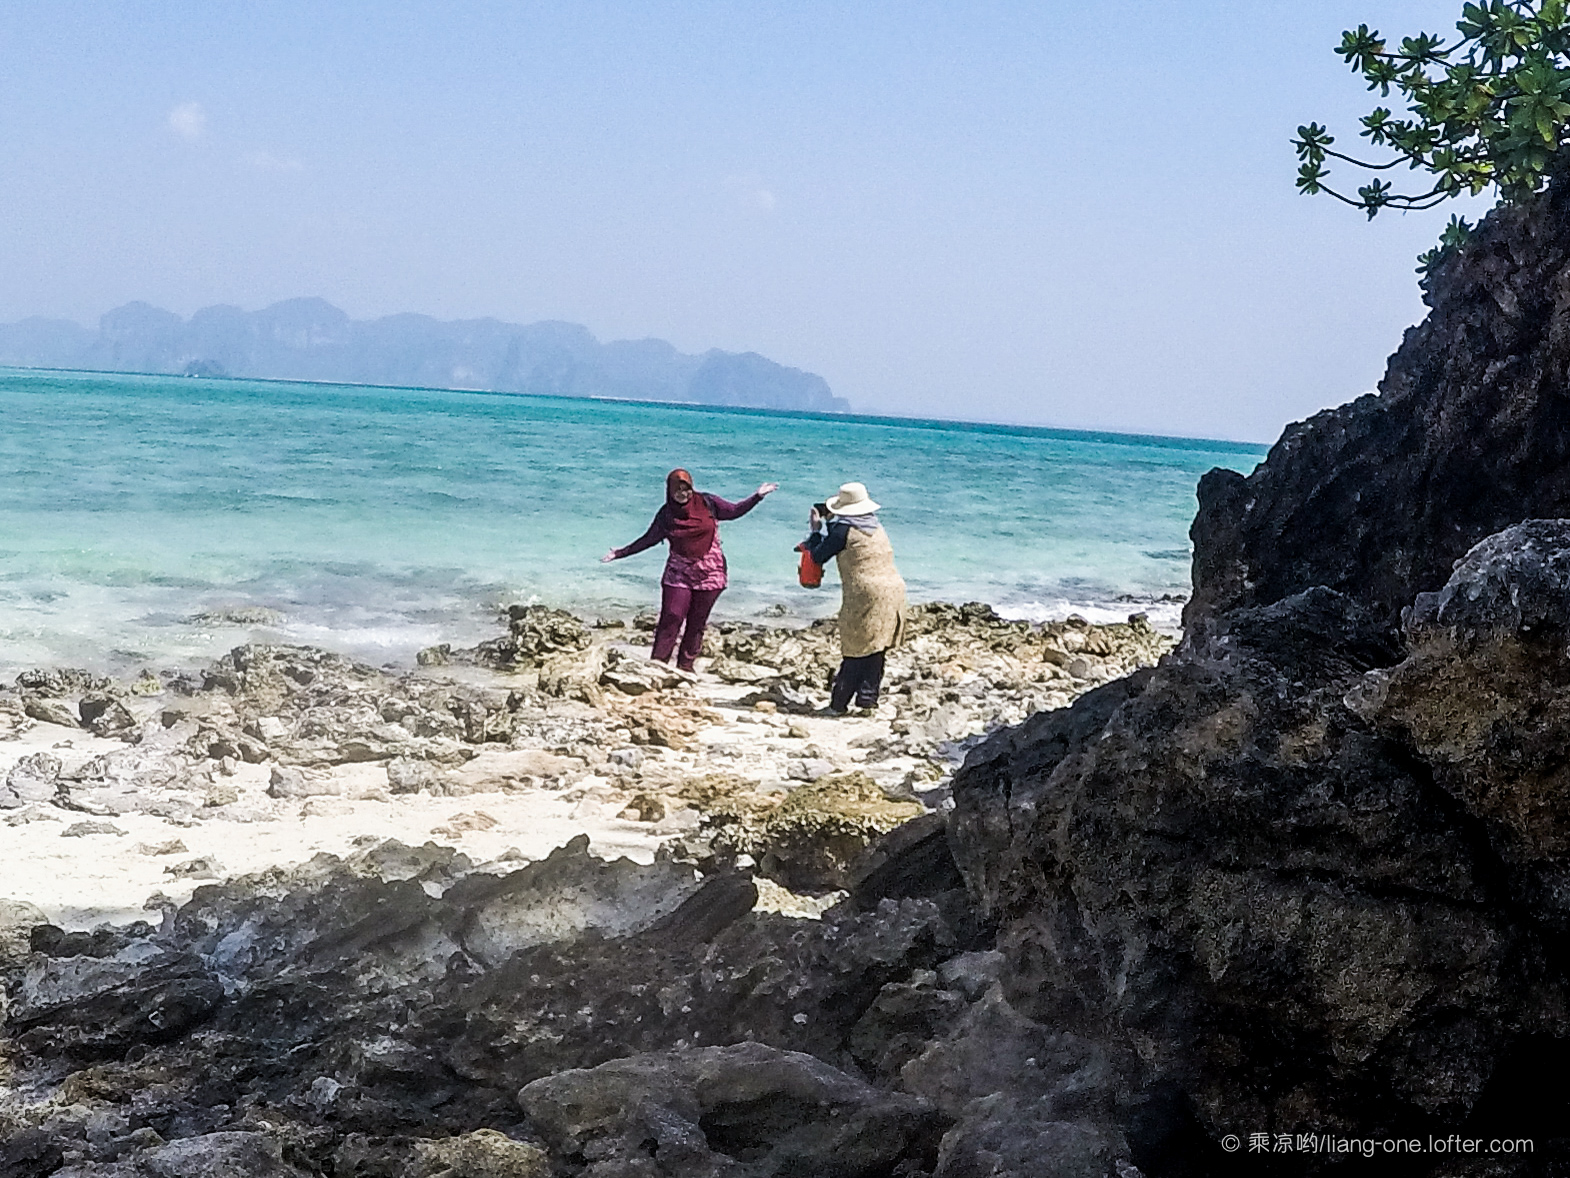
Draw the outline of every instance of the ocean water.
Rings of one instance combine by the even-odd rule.
[[[530,600],[594,615],[623,616],[656,603],[664,548],[605,566],[597,558],[640,535],[663,499],[663,474],[676,465],[693,470],[700,489],[738,500],[767,480],[782,487],[746,518],[721,525],[732,583],[715,617],[820,617],[838,606],[833,572],[819,591],[797,586],[795,545],[805,533],[809,506],[855,478],[876,497],[913,600],[987,601],[1007,615],[1038,620],[1078,612],[1097,620],[1141,610],[1172,627],[1189,581],[1188,530],[1198,476],[1215,465],[1251,471],[1265,447],[1217,442],[948,423],[752,412],[443,391],[0,369],[0,674],[35,665],[72,665],[122,673],[136,666],[192,666],[249,639],[312,642],[381,663],[408,664],[420,647],[443,641],[465,646],[497,633],[497,606]]]

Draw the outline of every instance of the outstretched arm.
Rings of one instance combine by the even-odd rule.
[[[600,558],[602,564],[639,553],[653,547],[667,538],[666,533],[657,514],[647,531],[637,539],[624,547],[612,549]]]
[[[737,503],[733,503],[711,494],[705,496],[716,519],[724,521],[738,518],[750,511],[769,494],[778,489],[778,483],[766,483],[761,485],[754,494]]]

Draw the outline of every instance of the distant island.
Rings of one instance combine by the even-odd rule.
[[[33,317],[0,327],[0,366],[60,368],[185,375],[198,378],[245,377],[476,390],[578,397],[599,397],[774,409],[844,412],[851,408],[820,376],[780,364],[756,353],[709,352],[689,356],[662,339],[599,342],[585,326],[553,320],[523,326],[490,319],[443,321],[412,313],[358,322],[323,299],[299,297],[251,313],[227,304],[204,308],[187,319],[143,302],[132,302],[102,315],[97,332],[71,321]]]

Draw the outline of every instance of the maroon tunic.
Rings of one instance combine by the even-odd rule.
[[[717,532],[708,551],[697,556],[682,556],[672,551],[661,579],[663,584],[697,590],[723,590],[727,584],[726,565]],[[670,538],[672,526],[663,507],[643,536],[624,547],[613,550],[613,555],[618,559],[646,550]],[[715,520],[733,520],[744,515],[761,502],[761,496],[754,494],[734,504],[709,493],[700,493]]]

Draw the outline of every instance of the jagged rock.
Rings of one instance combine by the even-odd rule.
[[[165,874],[178,878],[198,879],[207,880],[221,878],[225,873],[224,869],[217,859],[211,856],[201,856],[178,864],[167,865],[163,870]]]
[[[390,792],[394,794],[410,794],[426,790],[433,793],[440,792],[441,773],[436,768],[426,762],[406,757],[396,757],[389,760],[385,768]]]
[[[421,649],[416,655],[416,661],[418,666],[444,666],[452,663],[454,654],[451,644],[444,643]]]
[[[111,823],[96,821],[84,821],[72,824],[64,829],[61,833],[61,837],[84,837],[94,835],[105,835],[124,836],[127,832]]]
[[[384,676],[381,672],[340,655],[309,647],[272,644],[248,644],[235,648],[221,658],[204,676],[204,690],[222,690],[261,714],[276,714],[285,702],[325,681],[330,690],[341,697],[355,688],[372,686]]]
[[[286,615],[275,609],[259,606],[239,606],[204,611],[197,613],[190,619],[193,624],[216,626],[278,627],[287,620]]]
[[[836,767],[833,761],[822,758],[806,758],[790,763],[787,768],[787,776],[791,779],[806,782],[815,782],[834,772]]]
[[[605,648],[596,646],[583,651],[575,651],[546,658],[540,662],[538,682],[540,691],[547,695],[562,698],[578,699],[591,704],[598,704],[604,698],[599,682],[608,660]]]
[[[1115,1114],[1124,1079],[1099,1043],[1026,1020],[1002,997],[1001,986],[995,984],[967,1009],[960,995],[957,1016],[935,1023],[919,1054],[904,1063],[899,1073],[907,1089],[924,1097],[958,1123],[981,1112],[977,1105],[1007,1099],[1031,1108],[1031,1119],[1047,1123],[1081,1120],[1106,1121]]]
[[[762,684],[778,677],[778,669],[762,665],[742,662],[732,657],[723,654],[713,659],[709,667],[709,672],[728,683]]]
[[[868,1178],[889,1173],[894,1164],[921,1146],[926,1107],[909,1096],[878,1090],[807,1055],[775,1049],[759,1043],[634,1056],[585,1070],[568,1070],[522,1088],[518,1101],[560,1155],[586,1158],[585,1178],[641,1174],[689,1178],[755,1178],[789,1173],[810,1174],[824,1178]]]
[[[493,829],[497,824],[497,818],[482,811],[476,811],[472,813],[461,813],[453,815],[447,822],[432,829],[430,833],[448,838],[459,838],[470,831]]]
[[[134,940],[111,956],[62,955],[71,945],[57,945],[53,953],[35,953],[15,987],[7,1025],[18,1045],[26,1052],[43,1058],[67,1058],[82,1063],[120,1058],[132,1047],[173,1041],[211,1017],[223,999],[223,987],[194,954],[160,947],[145,940]],[[40,943],[35,929],[34,948]]]
[[[640,748],[633,746],[624,748],[612,750],[608,755],[608,762],[630,769],[636,769],[644,762],[645,754]]]
[[[607,653],[606,665],[600,676],[599,682],[629,696],[637,696],[684,686],[692,680],[690,675],[666,664],[651,659],[630,657],[620,651],[612,650]]]
[[[66,728],[77,729],[81,727],[77,716],[69,705],[62,700],[49,696],[26,694],[23,698],[23,710],[28,717],[41,722],[54,724]]]
[[[1120,1178],[1139,1178],[1140,1171],[1125,1160],[1129,1150],[1120,1133],[1090,1122],[1050,1120],[1037,1108],[1006,1097],[979,1102],[978,1112],[945,1135],[933,1178]]]
[[[292,799],[340,795],[342,791],[340,783],[329,777],[310,774],[295,766],[275,765],[271,770],[267,792],[270,797]]]
[[[15,683],[24,693],[61,698],[105,691],[112,685],[108,679],[77,668],[30,669],[17,675]]]
[[[661,822],[673,811],[670,802],[662,795],[645,791],[635,795],[630,799],[626,808],[621,812],[621,816],[634,821],[649,822]]]
[[[78,702],[78,712],[81,724],[100,737],[119,737],[135,732],[138,726],[136,719],[120,700],[108,696],[87,696]]]
[[[16,740],[37,723],[27,715],[20,701],[16,699],[0,696],[0,740]]]
[[[907,820],[875,840],[854,862],[849,871],[848,888],[850,901],[864,910],[874,908],[884,898],[933,897],[964,887],[964,881],[954,861],[947,833],[948,822],[945,814],[929,812]]]
[[[29,1128],[8,1134],[0,1141],[0,1173],[17,1178],[41,1178],[60,1173],[66,1158],[59,1135],[40,1128]]]
[[[959,992],[969,1001],[974,1002],[1000,981],[1007,964],[1006,957],[994,950],[961,953],[943,963],[937,971],[940,979],[944,985]]]
[[[1499,886],[1497,863],[1413,753],[1384,738],[1345,702],[1367,673],[1392,669],[1401,653],[1377,619],[1339,595],[1319,588],[1264,608],[1221,615],[1184,656],[1084,696],[1067,712],[1040,716],[976,749],[954,781],[956,857],[977,900],[1000,925],[1006,998],[1033,1022],[1097,1039],[1111,1031],[1115,1050],[1138,1053],[1144,1074],[1187,1092],[1211,1142],[1232,1125],[1389,1127],[1466,1114],[1520,1036],[1565,1034],[1563,979],[1544,972],[1541,936]]]
[[[709,804],[709,822],[715,829],[715,844],[731,855],[749,854],[759,862],[759,871],[792,891],[809,893],[839,890],[851,884],[853,870],[873,843],[890,831],[925,811],[919,803],[892,801],[874,781],[860,772],[825,777],[793,790],[780,805],[763,809],[750,801],[739,807],[728,807],[717,799]]]
[[[159,1145],[116,1162],[70,1166],[55,1172],[58,1178],[307,1178],[305,1173],[284,1160],[282,1143],[267,1134],[245,1131],[225,1131],[205,1134]]]
[[[818,1053],[831,1069],[857,1066],[845,1043],[883,986],[934,967],[959,945],[938,907],[928,900],[884,901],[863,914],[832,911],[815,921],[753,913],[758,892],[744,876],[720,872],[698,878],[691,867],[666,860],[647,867],[591,859],[582,842],[504,877],[478,871],[449,849],[381,844],[343,863],[324,855],[304,867],[203,887],[157,931],[68,933],[45,926],[31,933],[33,953],[8,1021],[17,1067],[34,1077],[66,1060],[76,1067],[71,1098],[131,1105],[164,1136],[182,1139],[267,1124],[295,1157],[325,1171],[354,1164],[354,1174],[416,1174],[429,1151],[393,1138],[439,1139],[487,1125],[508,1126],[505,1109],[520,1087],[566,1067],[590,1068],[622,1056],[755,1038],[780,1050]],[[56,1140],[80,1140],[85,1115],[68,1104],[49,1132]],[[943,1125],[929,1119],[920,1125],[929,1159]],[[130,1145],[119,1156],[140,1162],[153,1144]],[[910,1098],[880,1096],[885,1103],[916,1109]]]
[[[587,767],[582,759],[536,749],[517,749],[502,751],[484,751],[462,766],[443,774],[439,787],[430,791],[453,795],[518,789],[533,785],[552,784],[580,776]]]
[[[943,742],[958,740],[979,730],[982,726],[980,720],[955,703],[940,704],[923,720],[909,727],[909,736],[933,748]]]
[[[733,1042],[750,1037],[781,1048],[812,1053],[837,1066],[855,1066],[844,1044],[846,1035],[882,985],[935,962],[954,936],[931,901],[888,902],[868,915],[828,912],[820,922],[749,913],[757,892],[749,885],[715,893],[722,906],[697,895],[668,919],[615,943],[589,938],[564,946],[544,944],[522,951],[474,985],[463,997],[464,1020],[447,1058],[462,1075],[493,1084],[519,1086],[565,1067],[584,1067],[629,1054],[708,1042]]]
[[[942,1037],[964,1013],[966,1002],[962,994],[937,986],[937,974],[931,970],[916,970],[904,981],[886,983],[848,1035],[847,1048],[867,1075],[885,1085],[896,1082],[906,1064],[926,1050],[931,1040]]]
[[[36,803],[30,803],[7,813],[4,820],[7,826],[16,827],[42,821],[60,821],[60,817],[52,808]]]
[[[1002,619],[987,605],[930,603],[908,608],[906,644],[890,653],[884,681],[885,696],[896,710],[895,731],[907,735],[915,752],[925,755],[1002,723],[1016,723],[1032,712],[1064,706],[1085,684],[1075,684],[1061,668],[1077,656],[1082,679],[1104,681],[1157,661],[1174,643],[1151,628],[1145,616],[1133,615],[1127,623],[1094,627],[1081,618],[1038,625]],[[729,681],[753,684],[758,688],[739,701],[745,706],[764,701],[785,712],[811,713],[828,701],[824,692],[839,662],[836,630],[831,618],[795,631],[727,621],[709,629],[704,649],[713,659],[710,670]]]
[[[688,867],[665,860],[643,868],[624,860],[608,863],[588,855],[588,837],[581,835],[543,861],[496,880],[476,876],[457,885],[446,899],[452,905],[463,906],[462,943],[474,958],[494,966],[521,948],[549,942],[567,942],[592,930],[596,936],[624,937],[665,919],[701,893],[707,885]]]
[[[445,1139],[419,1142],[415,1149],[418,1167],[415,1178],[549,1178],[550,1169],[546,1153],[534,1145],[512,1140],[493,1130],[482,1129]]]
[[[553,656],[588,649],[591,641],[590,634],[581,621],[566,611],[535,605],[513,605],[506,610],[510,632],[505,637],[484,642],[476,649],[475,658],[480,664],[506,669],[540,666]]]
[[[718,719],[718,714],[698,700],[682,693],[664,691],[647,693],[631,699],[611,697],[607,700],[614,719],[627,728],[633,743],[676,749],[687,749],[693,747],[693,738],[701,727]]]
[[[18,808],[27,804],[52,801],[56,794],[62,765],[58,757],[48,752],[38,752],[20,758],[7,774],[5,788],[0,791],[0,808]]]
[[[63,808],[104,817],[140,812],[164,816],[183,816],[200,807],[201,802],[195,791],[199,785],[190,778],[190,762],[182,753],[148,742],[95,756],[74,769],[61,773],[54,802]]]
[[[137,849],[139,853],[150,856],[158,856],[187,853],[187,848],[182,839],[177,838],[155,843],[146,843],[138,844]]]
[[[5,976],[20,965],[30,951],[32,928],[48,923],[46,914],[35,905],[24,901],[0,898],[0,977]],[[4,999],[0,996],[0,1016],[4,1010]]]
[[[1562,165],[1545,195],[1488,213],[1466,245],[1430,274],[1426,283],[1427,318],[1407,333],[1375,395],[1371,394],[1288,427],[1263,463],[1249,476],[1214,470],[1199,483],[1200,508],[1194,523],[1194,596],[1185,610],[1186,630],[1231,608],[1274,602],[1319,584],[1343,592],[1390,621],[1420,593],[1439,590],[1456,560],[1484,538],[1525,519],[1570,517],[1570,478],[1562,407],[1565,365],[1570,357],[1570,304],[1562,294],[1570,267],[1570,185]]]
[[[1366,678],[1349,701],[1382,729],[1411,744],[1432,767],[1437,781],[1470,813],[1484,822],[1491,844],[1516,875],[1515,890],[1539,920],[1570,930],[1570,657],[1570,520],[1526,521],[1480,543],[1459,563],[1441,592],[1420,595],[1407,615],[1406,631],[1412,654],[1398,666]]]

